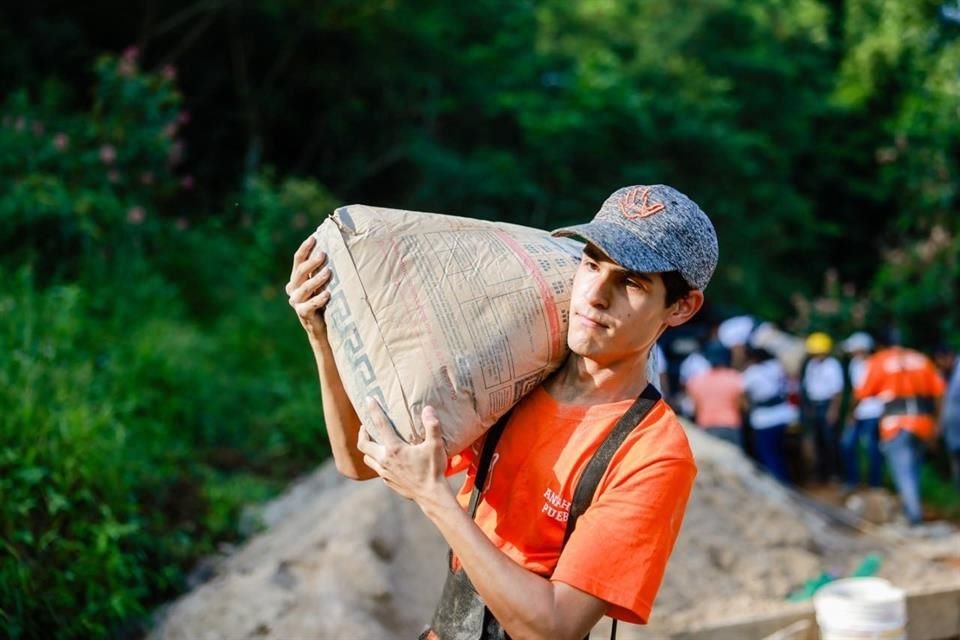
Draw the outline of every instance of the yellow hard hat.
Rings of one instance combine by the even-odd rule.
[[[811,355],[825,355],[830,353],[832,349],[832,340],[828,334],[821,332],[815,332],[808,336],[805,344],[807,353]]]

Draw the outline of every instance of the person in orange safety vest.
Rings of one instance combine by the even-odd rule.
[[[863,381],[855,390],[855,398],[859,401],[872,396],[880,398],[884,403],[884,409],[880,422],[881,447],[884,452],[908,522],[912,525],[921,523],[923,518],[919,487],[920,465],[925,445],[934,441],[937,435],[937,418],[945,388],[945,383],[932,360],[920,352],[897,345],[895,338],[882,336],[877,341],[878,351],[869,359]]]

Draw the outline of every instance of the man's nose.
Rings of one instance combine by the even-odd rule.
[[[588,303],[594,307],[606,309],[609,305],[610,285],[609,279],[602,274],[598,274],[590,283],[586,292],[586,298]]]

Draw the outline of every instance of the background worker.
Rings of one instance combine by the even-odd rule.
[[[691,379],[687,385],[687,391],[694,405],[694,422],[709,434],[742,448],[742,410],[744,402],[744,385],[742,375],[730,366],[730,351],[717,341],[706,345],[704,355],[711,366],[709,370]]]
[[[879,488],[882,482],[883,457],[879,444],[879,423],[884,404],[881,399],[874,397],[865,397],[853,406],[851,418],[845,426],[841,440],[841,447],[843,459],[845,489],[850,491],[860,484],[860,445],[865,443],[868,465],[867,481],[870,487]],[[874,340],[867,332],[856,332],[843,341],[843,350],[849,354],[848,375],[851,387],[854,393],[862,385],[866,372],[867,362],[873,349]]]
[[[645,370],[652,345],[668,327],[684,323],[699,311],[718,258],[717,236],[708,218],[693,201],[669,186],[621,188],[606,200],[592,222],[556,232],[588,241],[573,283],[567,339],[570,356],[557,372],[523,399],[503,421],[476,444],[448,461],[435,411],[425,406],[421,414],[423,437],[407,443],[399,439],[377,403],[368,404],[372,423],[361,426],[335,370],[320,313],[330,296],[323,288],[330,277],[321,258],[307,259],[312,246],[309,240],[298,250],[287,292],[315,351],[321,380],[328,431],[338,468],[355,478],[378,474],[392,490],[415,501],[451,546],[455,560],[430,630],[422,637],[443,639],[518,637],[581,640],[604,614],[635,623],[646,623],[679,530],[696,469],[683,429],[672,410],[636,372]],[[595,493],[572,530],[576,489],[602,445],[618,432],[624,438],[601,467]],[[446,472],[467,469],[465,485],[455,497],[445,477]]]
[[[905,517],[910,525],[921,524],[923,517],[920,495],[920,467],[925,446],[936,440],[937,418],[946,385],[931,359],[919,352],[893,344],[894,338],[881,332],[877,341],[878,351],[869,359],[863,383],[856,389],[855,396],[859,402],[874,395],[884,400],[884,411],[880,421],[881,446],[900,497]]]
[[[778,359],[763,349],[748,346],[746,351],[748,364],[742,375],[754,443],[755,456],[758,462],[778,480],[786,485],[790,483],[784,445],[787,428],[799,420],[799,409],[788,401],[788,382],[785,369]]]
[[[693,340],[694,348],[684,357],[679,366],[678,377],[679,388],[675,394],[676,410],[682,415],[693,420],[694,414],[694,407],[688,391],[689,382],[696,377],[710,370],[710,364],[703,354],[700,340]]]
[[[805,427],[814,440],[814,466],[816,479],[822,484],[840,475],[839,436],[838,419],[844,384],[843,370],[838,360],[830,355],[833,346],[831,338],[824,332],[815,332],[807,337],[806,350],[809,357],[803,369],[801,381],[802,413]]]

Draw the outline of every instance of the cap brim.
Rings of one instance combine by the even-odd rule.
[[[563,237],[577,237],[596,246],[620,266],[638,273],[660,273],[678,270],[670,262],[658,254],[638,237],[617,224],[595,221],[588,223],[563,228],[553,231],[551,235]]]

